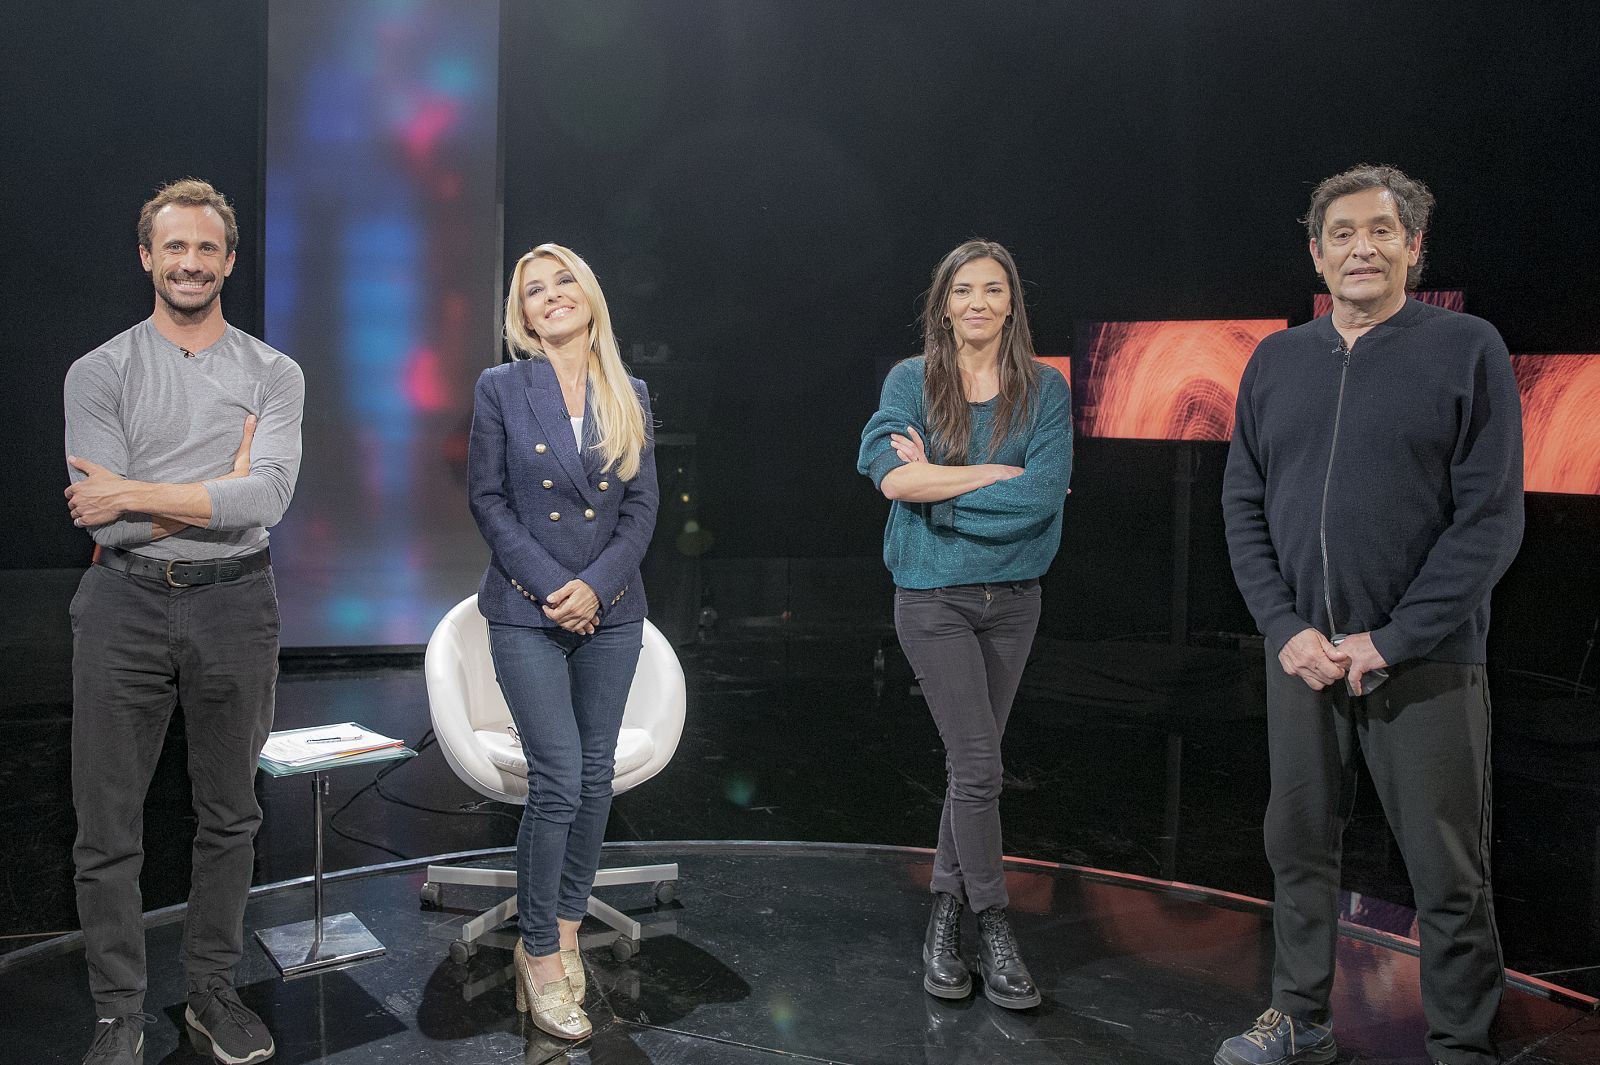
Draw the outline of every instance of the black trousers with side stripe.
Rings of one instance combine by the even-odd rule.
[[[1275,874],[1273,1007],[1298,1019],[1327,1024],[1337,942],[1342,835],[1353,805],[1358,747],[1369,769],[1413,884],[1421,945],[1421,994],[1428,1025],[1427,1049],[1431,1058],[1452,1065],[1488,1065],[1499,1060],[1491,1031],[1503,990],[1503,960],[1495,924],[1490,877],[1490,705],[1484,665],[1415,661],[1390,667],[1391,678],[1370,696],[1350,698],[1341,682],[1319,693],[1284,671],[1269,651],[1267,697],[1272,792],[1265,824],[1266,852]]]

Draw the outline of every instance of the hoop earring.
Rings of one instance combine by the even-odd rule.
[[[947,331],[951,331],[953,328],[952,324],[948,316],[944,316],[941,320],[941,327]]]

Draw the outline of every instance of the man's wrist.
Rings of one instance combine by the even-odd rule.
[[[113,493],[111,493],[110,504],[117,512],[116,517],[120,519],[130,513],[149,513],[146,498],[142,490],[147,487],[146,483],[122,478]]]
[[[126,490],[127,511],[148,514],[187,524],[193,524],[189,515],[176,512],[182,508],[173,506],[175,502],[170,493],[171,485],[153,482],[130,481]]]

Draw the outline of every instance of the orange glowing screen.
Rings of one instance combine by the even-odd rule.
[[[1071,356],[1035,356],[1038,362],[1054,367],[1062,374],[1070,386],[1072,378],[1071,373]]]
[[[1261,339],[1288,326],[1284,319],[1095,323],[1080,331],[1079,389],[1075,403],[1079,433],[1085,436],[1129,439],[1226,441],[1231,436],[1238,385],[1247,361]]]
[[[1600,495],[1600,354],[1559,354],[1555,355],[1518,355],[1511,357],[1521,399],[1524,437],[1524,488],[1529,492]]]
[[[1463,312],[1465,308],[1464,290],[1424,290],[1410,293],[1411,296],[1421,302],[1445,308],[1452,311]],[[1332,299],[1328,292],[1314,293],[1313,302],[1313,318],[1320,317],[1331,313]]]

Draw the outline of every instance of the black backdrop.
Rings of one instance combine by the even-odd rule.
[[[695,433],[699,518],[718,536],[714,557],[876,555],[884,505],[853,471],[856,432],[875,402],[874,359],[913,351],[915,303],[934,261],[957,241],[979,234],[1008,243],[1021,262],[1041,352],[1068,353],[1075,319],[1307,316],[1314,282],[1296,219],[1315,180],[1356,161],[1391,161],[1430,182],[1440,199],[1429,284],[1467,289],[1468,309],[1498,324],[1514,352],[1600,349],[1591,250],[1600,243],[1592,88],[1600,71],[1592,4],[1540,4],[1507,21],[1504,5],[1475,0],[1432,13],[1422,5],[1126,3],[971,5],[734,0],[666,3],[507,2],[502,10],[506,260],[545,238],[575,246],[600,270],[626,350],[660,395],[664,430]],[[75,1],[6,11],[3,218],[17,240],[4,260],[0,445],[14,534],[0,539],[0,568],[82,566],[89,548],[62,508],[60,381],[70,361],[149,312],[149,284],[137,267],[132,232],[136,207],[157,183],[188,172],[207,176],[237,201],[246,243],[223,300],[230,321],[258,331],[264,0],[112,5]],[[1060,634],[1100,635],[1165,628],[1172,456],[1163,446],[1083,442],[1047,624]],[[1501,591],[1499,643],[1524,665],[1569,673],[1600,596],[1593,547],[1600,525],[1594,500],[1533,497],[1527,548]],[[1192,547],[1195,629],[1247,627],[1228,577],[1214,502],[1221,451],[1200,448]]]
[[[139,265],[135,232],[139,208],[160,184],[190,174],[210,180],[233,200],[242,232],[238,261],[223,290],[224,312],[231,323],[260,335],[260,142],[266,33],[265,3],[164,0],[159,4],[107,4],[68,0],[56,4],[7,4],[0,28],[0,228],[14,243],[0,265],[4,328],[0,330],[0,457],[13,529],[0,540],[0,569],[87,566],[92,543],[68,519],[61,493],[66,484],[61,386],[71,362],[151,313],[152,287]]]
[[[1468,309],[1497,323],[1514,351],[1596,350],[1600,339],[1588,251],[1599,236],[1600,185],[1587,156],[1595,137],[1596,17],[1581,6],[1539,6],[1508,25],[1500,5],[1467,2],[1429,13],[1426,5],[1125,3],[922,5],[741,0],[726,2],[509,5],[502,32],[507,263],[542,239],[576,246],[602,274],[620,334],[648,354],[666,345],[678,365],[635,367],[658,387],[664,429],[696,432],[701,518],[725,556],[875,555],[885,506],[854,471],[857,432],[875,405],[874,359],[914,352],[916,301],[937,258],[974,234],[1005,242],[1021,264],[1040,353],[1069,353],[1074,320],[1309,316],[1314,277],[1298,219],[1316,180],[1359,161],[1391,162],[1430,182],[1439,199],[1428,283],[1467,289]],[[1062,554],[1051,573],[1047,631],[1100,636],[1166,629],[1174,456],[1171,446],[1081,441]],[[1600,599],[1595,563],[1596,500],[1532,497],[1528,549],[1504,587],[1499,641],[1520,664],[1571,674]],[[1196,448],[1190,622],[1197,631],[1251,628],[1228,573],[1217,500],[1224,445]]]

